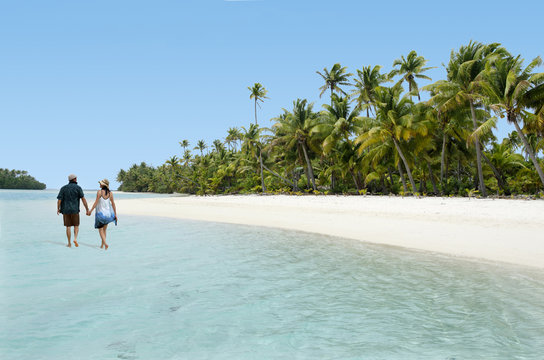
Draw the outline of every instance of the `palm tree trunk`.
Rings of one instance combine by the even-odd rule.
[[[364,188],[364,183],[362,179],[362,173],[358,170],[356,173],[356,178],[360,186],[361,190]]]
[[[419,182],[418,193],[422,194],[425,186],[426,186],[425,181],[425,171],[423,167],[421,167],[421,175],[419,179]],[[419,167],[418,158],[417,156],[414,156],[414,169],[416,169]]]
[[[357,189],[358,195],[359,193],[360,189],[361,191],[359,183],[357,179],[354,171],[350,169],[349,171],[351,175],[355,185]]]
[[[314,191],[316,190],[315,179],[313,171],[311,164],[311,162],[308,155],[305,143],[304,141],[299,141],[303,150],[304,156],[306,161],[309,177],[310,177],[312,186]]]
[[[461,159],[459,155],[458,159],[457,168],[457,178],[459,184],[461,181]]]
[[[480,192],[484,198],[487,194],[483,177],[481,157],[481,151],[480,144],[478,136],[474,136],[474,144],[476,148],[477,160],[477,166]],[[473,103],[470,101],[471,114],[473,125],[473,130],[476,131],[478,127]]]
[[[426,187],[425,172],[425,171],[423,167],[421,169],[422,175],[420,179],[419,186],[419,190],[417,191],[421,194],[422,194],[426,191]]]
[[[336,186],[336,181],[334,173],[334,169],[333,171],[332,169],[330,177],[331,185],[330,191],[331,190],[333,193]],[[334,161],[335,160],[331,159],[329,161],[329,167],[333,167],[334,165]]]
[[[405,193],[409,192],[408,191],[406,183],[402,169],[400,161],[397,164],[398,169],[401,180],[403,187],[403,192]]]
[[[294,183],[283,177],[277,173],[270,169],[265,165],[263,163],[263,168],[269,172],[273,175],[277,177],[282,180],[288,184],[292,186],[294,186]]]
[[[416,191],[416,187],[410,168],[404,155],[396,139],[396,138],[393,137],[393,141],[395,145],[396,149],[404,164],[412,187],[412,192],[415,193]]]
[[[441,164],[440,181],[442,189],[441,191],[443,195],[444,184],[445,166],[446,141],[446,135],[444,132],[443,137],[441,155]]]
[[[512,122],[514,123],[517,132],[524,144],[525,150],[529,155],[533,163],[542,183],[544,186],[544,174],[542,169],[540,166],[533,150],[529,144],[527,139],[525,135],[522,131],[517,121],[518,120],[514,118]]]
[[[254,103],[255,111],[254,109],[255,115],[255,122],[256,126],[258,124],[257,119],[257,98],[255,98],[255,105]]]
[[[430,179],[433,187],[433,192],[436,194],[440,193],[438,191],[437,185],[434,178],[431,165],[430,162],[427,161],[428,168],[429,174]]]
[[[298,173],[294,168],[293,173],[293,190],[294,192],[299,191],[298,184],[299,178]]]
[[[307,167],[303,165],[303,169],[305,177],[306,177],[306,181],[307,183],[306,188],[309,189],[311,188],[311,184],[310,175],[309,175]]]
[[[506,184],[502,175],[485,154],[486,153],[482,152],[482,156],[485,161],[492,170],[497,180],[499,186],[504,192],[504,193],[508,195],[510,193],[508,189],[507,188]]]
[[[393,179],[391,167],[390,167],[388,163],[388,171],[390,183],[391,191],[393,188]]]
[[[265,193],[266,191],[266,189],[264,181],[263,166],[262,155],[262,151],[263,150],[259,149],[259,153],[260,169],[261,183],[262,189],[262,193]]]

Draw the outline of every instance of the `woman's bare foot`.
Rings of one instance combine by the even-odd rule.
[[[70,247],[71,247],[71,244],[70,243],[65,246]]]
[[[76,240],[73,241],[76,248],[77,247],[79,246]]]
[[[105,250],[107,250],[109,246],[106,244],[105,245]]]

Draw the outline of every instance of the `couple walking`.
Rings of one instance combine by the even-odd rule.
[[[69,183],[61,188],[57,197],[57,215],[62,213],[68,241],[67,247],[71,247],[71,227],[74,226],[74,244],[77,248],[79,245],[77,241],[80,221],[79,215],[80,209],[80,198],[86,210],[86,215],[90,216],[96,207],[95,220],[95,228],[98,229],[102,242],[100,248],[104,248],[107,250],[109,246],[106,242],[106,232],[108,224],[114,221],[117,226],[117,215],[116,208],[112,193],[109,189],[109,181],[106,179],[99,181],[100,189],[97,193],[96,199],[91,209],[89,208],[82,189],[77,183],[77,176],[73,174],[68,176]]]

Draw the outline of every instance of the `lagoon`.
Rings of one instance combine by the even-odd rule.
[[[490,262],[464,260],[434,253],[367,244],[358,241],[298,232],[247,226],[120,215],[119,226],[108,229],[109,251],[99,250],[100,240],[91,218],[83,216],[78,248],[66,248],[62,218],[55,213],[56,191],[0,191],[0,357],[7,359],[278,359],[540,359],[544,349],[544,276],[540,269]],[[86,192],[88,199],[93,200],[92,192]]]

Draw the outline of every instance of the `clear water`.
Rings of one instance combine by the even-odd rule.
[[[79,248],[66,248],[62,219],[55,214],[55,192],[0,191],[0,358],[5,359],[542,359],[544,352],[544,274],[536,269],[499,264],[473,262],[438,255],[302,233],[231,225],[152,218],[120,216],[119,226],[108,229],[110,248],[107,252],[98,248],[100,241],[91,218],[82,217]]]

